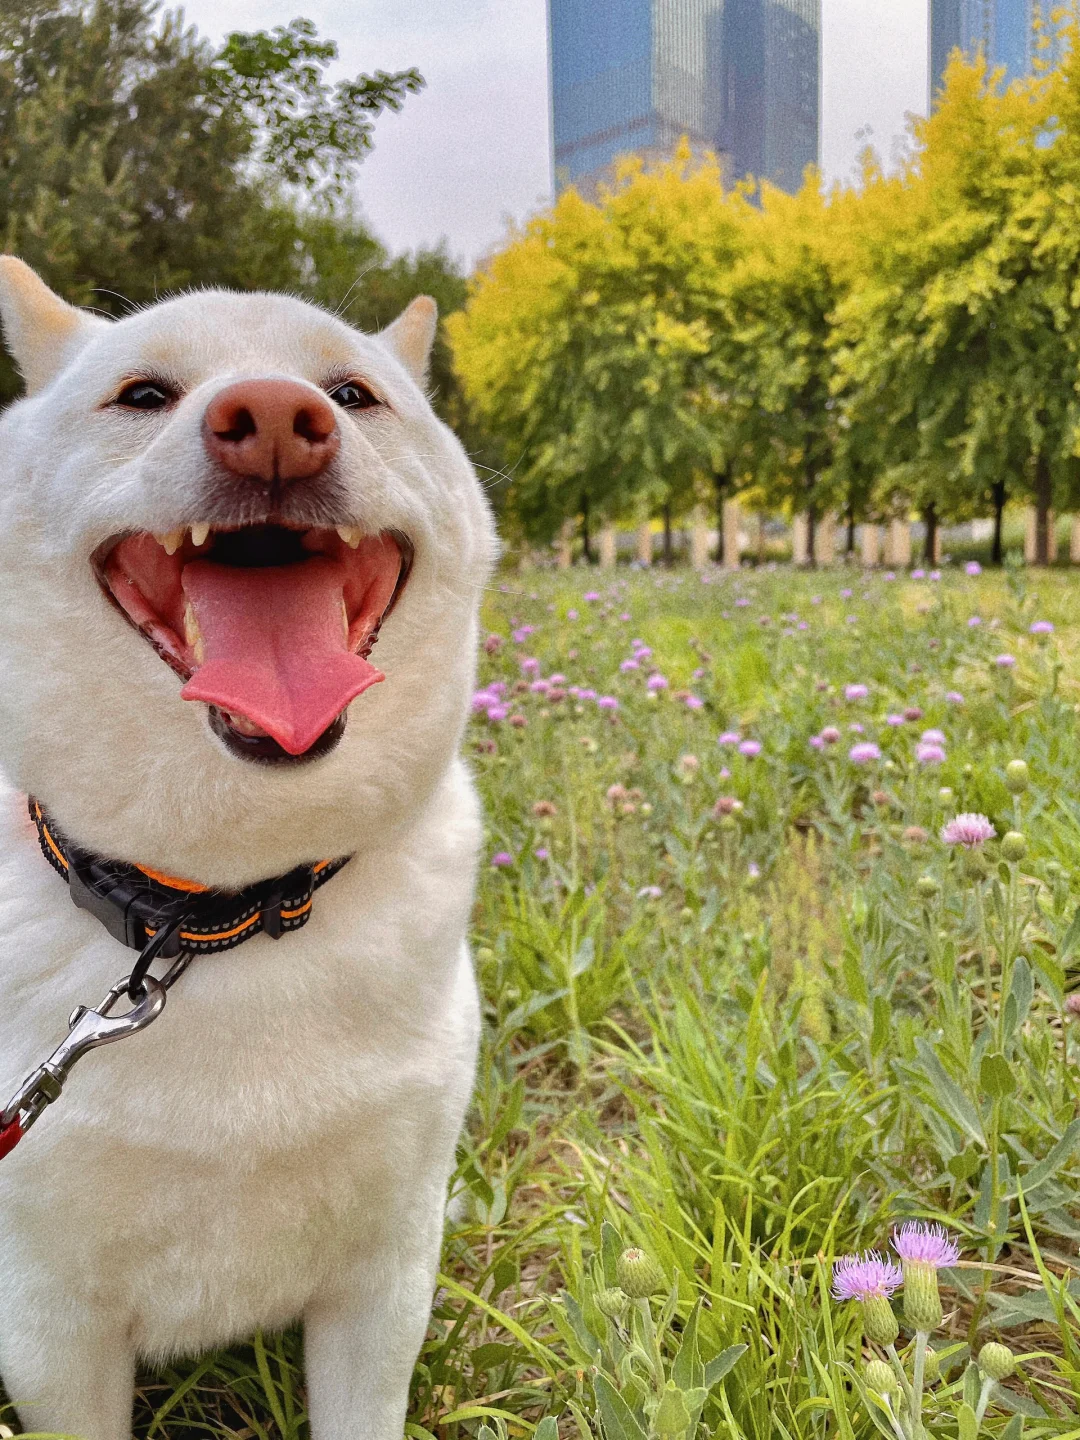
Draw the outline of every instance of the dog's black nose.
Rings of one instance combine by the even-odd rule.
[[[241,478],[269,485],[311,478],[325,468],[339,451],[340,439],[335,411],[329,401],[300,383],[284,379],[238,381],[222,390],[208,405],[203,421],[203,441],[210,457]]]

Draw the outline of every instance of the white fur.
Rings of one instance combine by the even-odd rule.
[[[69,1009],[98,1001],[134,958],[80,910],[40,855],[23,803],[29,790],[84,847],[214,885],[236,887],[316,858],[352,853],[353,861],[317,893],[310,924],[276,942],[260,935],[233,952],[195,960],[148,1031],[83,1059],[60,1100],[0,1166],[0,1374],[27,1427],[107,1440],[128,1437],[136,1359],[194,1352],[303,1318],[314,1440],[400,1440],[412,1366],[425,1329],[440,1245],[446,1184],[472,1081],[479,1022],[477,996],[465,939],[480,833],[477,804],[458,750],[472,684],[478,601],[495,550],[490,516],[466,456],[417,389],[415,344],[408,356],[293,298],[206,292],[175,299],[110,325],[87,320],[58,347],[54,375],[0,420],[0,760],[12,786],[0,795],[0,1103],[61,1038]],[[208,730],[205,706],[179,700],[180,681],[101,594],[87,557],[111,533],[197,523],[201,413],[216,390],[241,376],[290,375],[317,385],[339,363],[357,368],[392,403],[393,415],[342,415],[342,464],[357,525],[405,532],[417,548],[413,573],[373,655],[388,679],[354,702],[340,747],[313,764],[276,771],[233,758]],[[177,377],[188,393],[170,416],[123,416],[100,405],[146,363]]]

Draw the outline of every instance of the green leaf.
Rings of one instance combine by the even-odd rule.
[[[891,1032],[891,1009],[885,997],[881,995],[876,995],[873,1004],[873,1014],[870,1044],[871,1055],[875,1058],[882,1052]]]
[[[963,1377],[963,1403],[973,1410],[978,1402],[978,1398],[981,1388],[981,1373],[974,1362],[969,1362]]]
[[[710,1389],[727,1375],[733,1368],[749,1347],[745,1344],[737,1344],[726,1348],[704,1366],[705,1388]]]
[[[552,1416],[546,1416],[537,1426],[533,1434],[533,1440],[559,1440],[558,1420]]]
[[[668,1380],[663,1392],[652,1423],[652,1428],[655,1434],[668,1440],[677,1440],[681,1437],[685,1436],[690,1424],[690,1414],[685,1397],[673,1380]]]
[[[672,1367],[672,1379],[680,1389],[687,1390],[703,1385],[705,1370],[700,1361],[697,1340],[698,1325],[701,1303],[699,1299],[694,1305],[684,1327],[680,1347]]]
[[[617,1260],[624,1247],[622,1238],[615,1226],[605,1219],[601,1226],[601,1251],[605,1282],[608,1287],[617,1285]]]
[[[964,1403],[960,1406],[957,1417],[958,1425],[958,1440],[976,1440],[979,1428],[975,1413],[970,1404]]]
[[[485,1372],[509,1361],[515,1354],[515,1348],[504,1343],[493,1342],[479,1345],[471,1351],[470,1357],[474,1370],[481,1372]]]
[[[646,1433],[622,1397],[601,1371],[594,1378],[594,1390],[606,1440],[648,1440]]]
[[[1001,1440],[1022,1440],[1023,1432],[1023,1417],[1020,1415],[1014,1415],[1007,1424],[1001,1435]]]
[[[1061,964],[1065,965],[1072,953],[1080,942],[1080,908],[1079,906],[1058,948],[1058,959]]]
[[[979,1071],[979,1087],[992,1099],[1005,1099],[1016,1091],[1016,1081],[1008,1061],[1001,1052],[991,1052],[983,1057]]]
[[[980,1145],[986,1144],[978,1111],[956,1083],[948,1074],[930,1043],[920,1035],[915,1041],[923,1075],[930,1083],[932,1100],[946,1115],[955,1124]]]
[[[1030,1197],[1040,1184],[1054,1175],[1058,1169],[1070,1156],[1080,1142],[1080,1116],[1071,1122],[1062,1136],[1043,1159],[1031,1167],[1023,1176],[1016,1179],[1006,1192],[1005,1198],[1014,1199],[1022,1189],[1026,1197]]]

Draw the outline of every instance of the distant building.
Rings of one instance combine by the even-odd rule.
[[[554,179],[557,191],[572,183],[587,193],[610,175],[616,158],[633,151],[649,162],[666,157],[684,134],[696,150],[718,151],[731,178],[752,174],[791,190],[798,189],[805,167],[818,159],[820,0],[549,0],[549,17]]]
[[[941,84],[947,62],[953,50],[959,48],[972,59],[981,51],[992,69],[1004,67],[1006,84],[1031,73],[1036,52],[1035,31],[1036,10],[1046,18],[1059,8],[1057,2],[1038,5],[1036,0],[929,0],[929,83],[931,104]]]

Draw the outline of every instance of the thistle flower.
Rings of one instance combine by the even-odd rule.
[[[937,1279],[937,1269],[955,1265],[960,1256],[960,1248],[941,1225],[910,1221],[893,1232],[892,1245],[902,1262],[904,1286],[904,1302],[905,1318],[916,1331],[928,1332],[940,1327],[943,1318]]]
[[[933,728],[922,732],[921,739],[922,743],[944,746],[947,742],[945,734],[939,729]]]
[[[821,738],[825,743],[830,745],[838,743],[841,738],[841,732],[836,726],[826,726],[820,732]]]
[[[657,672],[649,676],[646,685],[647,691],[651,693],[657,693],[667,688],[669,683],[665,676]]]
[[[500,851],[493,854],[490,862],[493,868],[501,868],[508,867],[513,865],[513,856],[508,852],[504,851]]]
[[[1009,653],[1002,653],[995,657],[993,663],[998,667],[1002,669],[1011,669],[1016,663],[1015,657]]]
[[[965,702],[965,698],[960,692],[954,691],[946,691],[945,698],[950,704],[963,705]]]
[[[749,758],[755,757],[761,753],[762,746],[761,742],[753,739],[745,739],[738,746],[738,752]]]
[[[616,1261],[616,1277],[620,1288],[630,1299],[644,1299],[664,1288],[665,1284],[664,1274],[655,1260],[640,1248],[632,1247],[623,1251]]]
[[[899,1267],[876,1252],[868,1251],[863,1254],[846,1256],[834,1264],[832,1297],[839,1301],[858,1300],[862,1307],[865,1333],[875,1343],[886,1348],[894,1343],[899,1333],[899,1326],[888,1299],[899,1288],[903,1280],[903,1273]]]
[[[1045,620],[1037,620],[1030,625],[1029,630],[1032,635],[1046,635],[1054,633],[1055,628],[1052,622]]]
[[[1007,1346],[996,1342],[990,1342],[983,1346],[978,1355],[977,1362],[980,1369],[987,1378],[996,1382],[1002,1381],[1014,1373],[1016,1366],[1015,1356]]]
[[[867,698],[869,691],[867,685],[860,683],[853,683],[845,686],[845,698],[849,701],[854,701]]]
[[[717,744],[723,746],[735,746],[739,744],[741,738],[738,732],[730,731],[725,731],[717,738]]]
[[[946,752],[940,744],[921,743],[916,746],[916,760],[921,765],[945,763],[946,757]]]
[[[978,561],[969,561],[965,566],[965,572],[968,576],[975,577],[982,573],[982,568]]]
[[[860,742],[851,747],[848,757],[851,762],[861,765],[871,763],[880,759],[881,755],[879,747],[871,742]]]
[[[985,842],[995,837],[997,832],[986,816],[978,813],[965,812],[958,815],[944,825],[940,833],[941,840],[947,845],[954,846],[958,845],[968,850],[980,849]]]

